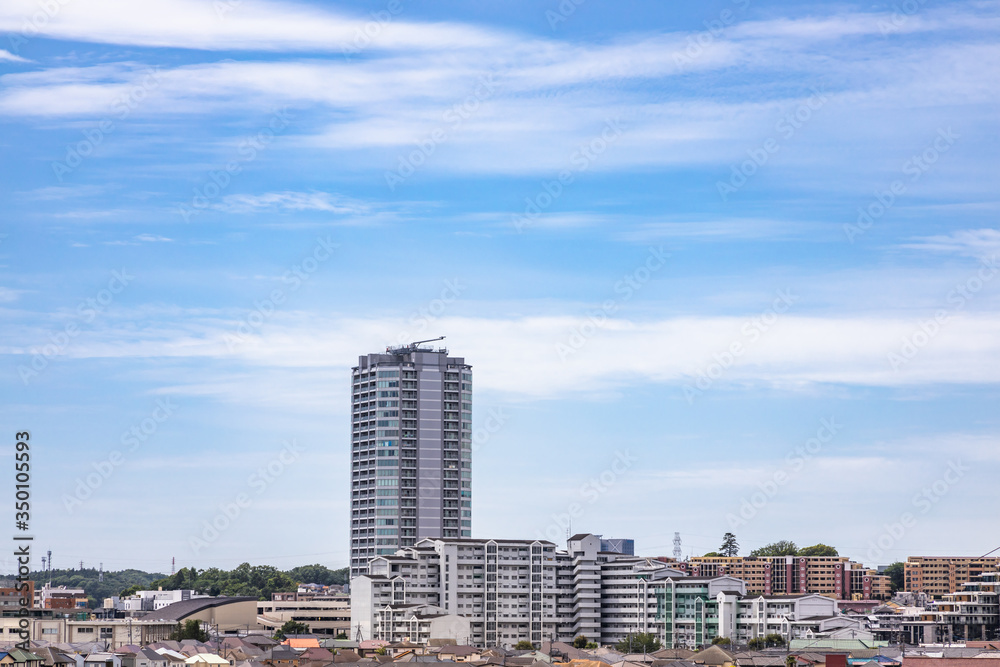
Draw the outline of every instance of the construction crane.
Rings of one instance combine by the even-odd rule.
[[[426,343],[433,342],[446,339],[444,335],[437,338],[413,342],[408,344],[394,347],[388,346],[386,348],[386,353],[395,354],[403,354],[417,350],[421,344]]]

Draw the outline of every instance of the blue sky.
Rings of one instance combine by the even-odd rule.
[[[166,571],[170,564],[230,567],[241,561],[346,566],[348,529],[348,379],[357,356],[399,342],[441,336],[475,371],[474,536],[563,538],[567,528],[635,539],[643,555],[668,555],[679,530],[686,555],[713,551],[731,529],[746,551],[772,541],[825,542],[872,566],[915,555],[980,554],[995,548],[1000,346],[997,166],[1000,2],[826,3],[723,1],[687,4],[643,2],[314,2],[152,0],[136,5],[112,0],[12,0],[0,8],[0,134],[2,422],[8,439],[28,428],[35,444],[32,531],[58,567],[79,563]]]

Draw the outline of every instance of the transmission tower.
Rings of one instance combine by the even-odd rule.
[[[682,543],[681,538],[679,532],[675,532],[673,543],[673,556],[675,560],[680,561],[682,557]]]

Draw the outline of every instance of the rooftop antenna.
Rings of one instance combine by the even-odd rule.
[[[47,579],[47,585],[51,588],[51,580],[52,558],[52,551],[48,549],[47,554],[47,569],[48,567],[47,574],[48,574]]]
[[[421,344],[426,343],[433,342],[446,339],[444,335],[436,338],[412,342],[411,343],[393,347],[388,345],[385,352],[392,354],[404,354],[410,352],[416,351]]]
[[[679,532],[675,532],[673,540],[673,556],[676,561],[680,561],[682,558],[682,543],[681,538]]]

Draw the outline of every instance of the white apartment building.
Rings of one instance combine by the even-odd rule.
[[[553,542],[534,540],[423,539],[391,556],[374,557],[369,564],[369,573],[352,580],[352,638],[389,638],[378,636],[386,626],[378,620],[404,605],[429,605],[440,609],[442,613],[469,618],[469,641],[480,646],[511,646],[524,639],[537,644],[552,639],[570,641],[581,633],[593,641],[612,642],[631,632],[646,631],[652,626],[657,597],[649,579],[654,572],[684,573],[669,570],[666,562],[614,553],[600,553],[601,537],[583,533],[570,538],[567,551],[557,551]]]
[[[745,582],[733,577],[691,577],[666,561],[601,551],[601,538],[593,534],[578,534],[568,540],[566,550],[558,550],[552,542],[537,540],[424,539],[396,553],[371,559],[368,572],[352,581],[351,614],[352,638],[423,642],[433,639],[450,638],[480,646],[511,646],[524,639],[536,644],[550,640],[571,642],[579,634],[605,645],[618,642],[634,632],[656,633],[666,646],[700,647],[720,635],[744,641],[776,632],[787,639],[828,635],[845,631],[861,635],[864,629],[858,620],[838,616],[835,599],[818,595],[778,596],[747,596]],[[406,634],[406,626],[397,619],[416,613],[432,616],[462,617],[468,620],[467,641],[453,625],[439,630],[450,634],[437,638],[430,628],[419,636]]]

